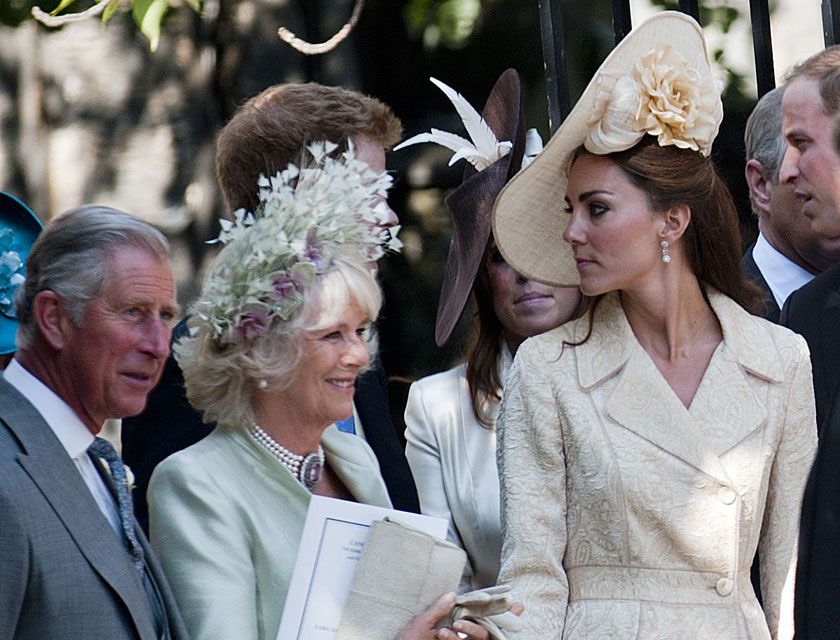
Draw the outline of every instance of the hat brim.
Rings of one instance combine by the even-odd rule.
[[[12,249],[18,253],[21,259],[25,262],[31,248],[41,230],[43,225],[31,209],[16,197],[4,192],[0,192],[0,228],[11,228],[15,235],[14,243]],[[0,356],[16,352],[15,339],[18,323],[16,319],[0,313]]]
[[[500,141],[511,141],[513,146],[510,152],[482,171],[477,171],[469,164],[465,170],[462,184],[447,197],[446,203],[452,217],[452,238],[446,262],[438,307],[435,334],[437,346],[443,345],[450,336],[462,313],[470,294],[491,233],[491,212],[496,197],[510,177],[521,166],[525,143],[521,109],[521,84],[516,70],[508,69],[497,80],[482,111],[482,117]]]
[[[584,142],[589,131],[599,83],[602,77],[616,77],[633,72],[636,62],[649,52],[669,46],[678,47],[691,68],[710,70],[709,58],[702,30],[692,18],[679,12],[668,11],[659,13],[632,30],[608,55],[568,116],[533,162],[508,182],[497,198],[492,217],[493,234],[498,248],[508,263],[523,276],[554,286],[579,286],[580,280],[571,246],[562,238],[570,217],[565,211],[565,199],[568,180],[568,164],[573,154]]]

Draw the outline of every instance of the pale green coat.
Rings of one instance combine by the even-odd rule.
[[[149,491],[151,539],[174,592],[191,637],[202,640],[275,640],[311,494],[274,458],[243,431],[218,428],[205,439],[165,460],[153,473]],[[325,431],[322,442],[328,462],[359,502],[390,508],[391,504],[374,454],[360,437],[340,432],[333,425]]]

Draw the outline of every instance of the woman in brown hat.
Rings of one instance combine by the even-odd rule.
[[[500,194],[494,213],[494,234],[502,254],[518,272],[553,284],[579,284],[583,293],[595,299],[587,315],[521,345],[507,383],[500,421],[500,471],[505,530],[500,581],[512,584],[514,598],[525,602],[524,629],[512,638],[750,640],[792,637],[792,598],[799,504],[817,439],[808,351],[803,339],[744,310],[756,308],[757,296],[742,274],[737,219],[733,204],[708,155],[723,113],[700,27],[684,14],[663,12],[634,30],[615,48],[543,153]],[[763,612],[750,585],[750,565],[759,549]]]
[[[474,149],[466,140],[452,146],[471,161],[462,184],[446,200],[452,217],[453,235],[441,292],[435,338],[439,346],[447,340],[462,313],[471,291],[476,302],[476,338],[465,363],[412,384],[405,413],[407,446],[406,455],[417,485],[422,513],[450,520],[449,537],[467,551],[468,562],[461,590],[478,589],[495,584],[499,568],[501,533],[498,474],[495,460],[496,444],[495,421],[504,380],[518,346],[528,337],[554,328],[571,318],[582,300],[578,287],[553,287],[522,277],[505,262],[492,240],[490,217],[493,201],[506,182],[518,171],[534,143],[527,144],[521,117],[519,77],[514,70],[507,70],[495,84],[481,117],[447,86],[437,83],[456,104],[475,143]],[[434,134],[422,134],[402,144],[439,140]],[[481,119],[488,124],[490,135],[479,126]]]

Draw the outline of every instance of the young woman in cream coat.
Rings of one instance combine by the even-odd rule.
[[[630,639],[761,640],[792,637],[792,601],[800,500],[817,439],[808,349],[801,337],[744,311],[759,302],[742,275],[737,217],[731,199],[708,157],[722,114],[700,27],[685,15],[665,12],[638,27],[615,49],[538,160],[510,183],[495,205],[494,232],[501,251],[519,271],[555,284],[580,283],[581,291],[596,298],[588,315],[522,344],[507,383],[500,419],[500,456],[505,534],[500,581],[511,584],[514,596],[527,604],[524,629],[512,638],[559,640]],[[759,549],[763,612],[751,587],[750,566]],[[566,202],[566,213],[557,213],[558,200]]]
[[[439,345],[446,341],[463,310],[472,290],[476,303],[476,339],[466,363],[412,384],[406,406],[406,455],[417,485],[422,513],[449,520],[449,537],[466,551],[468,560],[461,590],[477,589],[496,584],[501,548],[501,532],[495,422],[504,381],[516,350],[524,339],[560,325],[575,313],[581,298],[578,287],[552,287],[524,278],[507,265],[494,245],[490,231],[490,214],[493,201],[506,182],[521,167],[526,145],[520,114],[520,88],[517,74],[510,69],[499,78],[490,95],[482,117],[498,137],[513,147],[501,158],[488,157],[481,172],[468,167],[463,183],[446,200],[452,217],[453,235],[439,305],[436,338]],[[422,134],[406,143],[430,139]]]

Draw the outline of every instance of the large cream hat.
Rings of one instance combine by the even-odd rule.
[[[574,286],[580,283],[571,247],[561,238],[570,217],[564,212],[569,163],[573,153],[582,146],[592,153],[601,155],[630,149],[647,134],[656,136],[660,145],[672,145],[709,154],[723,115],[719,84],[713,79],[707,49],[700,26],[690,16],[677,12],[662,12],[641,24],[627,35],[606,58],[569,115],[533,162],[509,181],[497,198],[493,213],[493,233],[499,250],[513,268],[526,277],[553,285]]]

